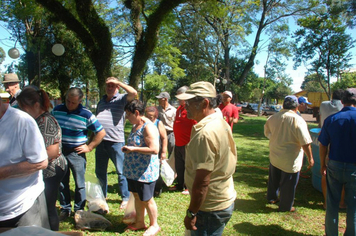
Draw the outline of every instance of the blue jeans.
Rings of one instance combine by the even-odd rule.
[[[85,184],[86,158],[84,153],[78,155],[75,151],[67,153],[65,148],[63,148],[63,153],[66,158],[68,162],[68,170],[64,176],[61,183],[60,190],[60,201],[61,211],[71,212],[71,199],[69,182],[70,178],[70,172],[72,172],[75,183],[75,200],[74,211],[80,210],[84,210],[85,205],[86,201]]]
[[[346,225],[345,236],[352,236],[356,235],[356,165],[352,163],[347,163],[329,160],[327,168],[327,205],[325,221],[325,231],[327,236],[338,236],[338,216],[339,204],[341,197],[342,188],[344,185],[345,191],[345,202],[347,206]]]
[[[194,236],[218,236],[222,235],[223,232],[226,225],[230,219],[232,215],[234,208],[234,202],[231,206],[225,209],[220,211],[216,211],[208,212],[198,211],[197,216],[196,224],[194,225],[197,227],[197,231],[191,230],[191,235]]]
[[[96,148],[96,159],[95,172],[97,177],[100,181],[102,186],[103,193],[106,198],[107,194],[107,170],[109,158],[110,158],[116,167],[116,171],[118,175],[119,194],[123,201],[128,201],[130,193],[129,194],[127,180],[123,173],[124,154],[120,149],[125,145],[124,141],[119,143],[107,141],[102,141]]]

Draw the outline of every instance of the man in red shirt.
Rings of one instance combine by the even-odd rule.
[[[231,127],[232,130],[233,128],[233,124],[237,123],[239,118],[239,113],[237,108],[235,105],[231,104],[232,97],[233,97],[231,92],[229,91],[224,91],[222,95],[222,102],[219,106],[219,109],[222,111],[223,117],[226,121]]]
[[[175,166],[177,174],[177,185],[170,190],[178,190],[182,191],[183,190],[182,194],[189,194],[188,190],[186,189],[184,180],[185,164],[185,146],[189,143],[190,139],[191,132],[192,126],[198,123],[194,120],[187,118],[187,112],[185,108],[185,100],[179,100],[179,106],[176,112],[176,116],[174,121],[173,130],[175,138],[175,146],[174,150],[175,160]],[[188,88],[187,86],[183,86],[177,90],[177,95],[184,93]]]

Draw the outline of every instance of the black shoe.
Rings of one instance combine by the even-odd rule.
[[[59,216],[59,221],[61,222],[65,220],[69,217],[70,217],[71,213],[72,212],[66,211],[61,211],[60,215]]]

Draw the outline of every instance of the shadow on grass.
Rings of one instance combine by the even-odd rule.
[[[272,211],[276,211],[272,205],[267,203],[266,196],[267,192],[268,174],[268,168],[255,166],[241,166],[241,165],[237,167],[236,172],[234,176],[234,181],[237,185],[241,184],[257,189],[257,191],[247,193],[252,200],[241,199],[236,199],[236,209],[245,213],[269,213]],[[301,207],[304,208],[319,210],[318,209],[322,210],[323,199],[323,195],[312,186],[312,181],[311,177],[307,178],[303,178],[301,177],[297,186],[295,200],[293,205],[297,208]],[[302,176],[312,176],[310,171]],[[239,192],[237,196],[239,198]]]
[[[256,225],[246,222],[243,223],[235,224],[234,227],[237,232],[241,234],[250,235],[277,235],[286,236],[284,235],[292,236],[311,235],[309,234],[298,233],[293,231],[287,230],[278,225]]]

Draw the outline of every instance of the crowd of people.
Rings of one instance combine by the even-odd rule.
[[[176,183],[169,191],[179,191],[185,195],[191,195],[183,225],[193,235],[221,235],[233,212],[236,196],[233,179],[237,161],[237,153],[232,131],[239,118],[238,108],[231,103],[233,96],[229,90],[219,94],[211,83],[202,81],[178,88],[175,96],[180,104],[177,109],[169,103],[170,93],[162,92],[156,96],[159,105],[147,107],[137,99],[137,90],[113,77],[106,78],[105,94],[99,102],[94,114],[81,104],[84,94],[80,88],[74,87],[67,90],[64,103],[54,107],[50,113],[51,104],[47,92],[30,85],[21,90],[17,74],[5,74],[2,84],[11,96],[9,105],[0,100],[0,227],[13,227],[34,225],[58,231],[60,222],[71,216],[73,212],[85,209],[86,203],[85,182],[86,154],[95,149],[95,173],[101,184],[103,195],[108,196],[107,170],[109,159],[114,163],[118,177],[118,192],[121,199],[120,209],[126,209],[131,191],[134,198],[136,214],[134,223],[127,226],[127,230],[135,231],[142,230],[145,236],[157,235],[161,230],[158,221],[158,209],[154,198],[162,193],[163,181],[160,175],[160,164],[167,159],[174,158],[174,167],[177,176]],[[335,91],[332,100],[321,105],[321,132],[319,137],[322,181],[325,198],[326,218],[326,235],[337,235],[339,206],[347,209],[347,224],[345,235],[355,235],[356,193],[355,165],[356,117],[356,88],[343,91]],[[307,98],[289,95],[284,98],[282,110],[267,119],[263,132],[269,140],[270,159],[267,193],[267,203],[278,204],[280,212],[295,212],[294,198],[305,154],[310,168],[315,164],[311,148],[312,141],[306,122],[300,115],[310,103]],[[73,208],[70,190],[70,172],[75,182],[74,203]],[[124,131],[125,119],[132,124],[132,129],[126,141]],[[60,215],[57,214],[56,201],[59,193]],[[145,210],[149,218],[149,226],[145,225]],[[123,94],[119,93],[120,88],[124,90]]]

